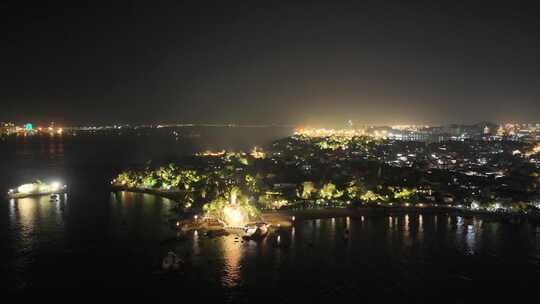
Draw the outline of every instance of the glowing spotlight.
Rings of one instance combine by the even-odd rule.
[[[58,191],[61,187],[61,183],[56,181],[54,183],[53,181],[50,185],[51,190],[54,191]]]
[[[244,226],[247,221],[247,215],[238,208],[234,206],[226,206],[223,210],[223,211],[225,218],[225,222],[230,226],[236,227],[240,227]]]

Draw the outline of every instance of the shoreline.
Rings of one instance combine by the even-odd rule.
[[[364,216],[383,216],[416,213],[430,214],[442,213],[465,216],[466,217],[481,217],[485,219],[516,222],[520,222],[523,220],[529,220],[535,222],[540,222],[540,212],[530,212],[526,214],[512,213],[499,213],[482,210],[474,210],[462,208],[446,206],[403,207],[377,206],[362,206],[360,207],[352,207],[338,208],[334,207],[328,208],[318,208],[298,210],[277,210],[261,211],[261,215],[264,220],[269,223],[277,226],[288,227],[292,226],[293,220],[309,220],[346,217],[357,218]],[[137,193],[156,195],[178,202],[181,198],[181,192],[177,191],[163,191],[151,189],[139,189],[113,185],[112,190],[114,192],[125,191]]]
[[[154,189],[150,189],[132,188],[123,186],[113,185],[112,184],[111,191],[112,192],[123,192],[121,191],[129,192],[145,194],[149,194],[163,197],[164,198],[175,201],[175,202],[179,202],[182,197],[181,196],[181,192],[179,191],[165,191]]]
[[[291,226],[293,221],[293,216],[295,221],[302,220],[309,220],[350,217],[351,218],[360,218],[364,216],[391,216],[407,214],[442,214],[457,215],[465,217],[480,217],[484,219],[499,221],[508,221],[517,223],[523,220],[528,220],[536,222],[540,222],[540,214],[517,214],[507,213],[501,214],[485,211],[467,210],[449,207],[359,207],[357,208],[336,208],[316,209],[294,210],[286,210],[266,211],[262,212],[262,217],[268,222],[274,225],[279,225],[285,227]]]

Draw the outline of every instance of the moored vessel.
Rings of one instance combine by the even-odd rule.
[[[58,200],[59,198],[58,194],[66,193],[67,189],[67,185],[63,185],[58,182],[45,183],[38,180],[37,182],[24,184],[19,186],[15,189],[10,189],[7,194],[7,197],[11,199],[16,199],[37,196],[51,195],[51,200]]]

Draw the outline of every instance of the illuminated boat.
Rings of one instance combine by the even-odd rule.
[[[15,189],[10,189],[7,194],[8,198],[14,199],[37,196],[51,195],[66,193],[67,189],[67,185],[62,185],[58,182],[53,182],[49,184],[39,181],[32,183],[24,184],[20,186]],[[57,196],[54,197],[57,198]]]

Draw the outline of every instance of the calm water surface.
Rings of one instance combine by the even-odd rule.
[[[105,182],[122,167],[146,161],[148,155],[153,158],[164,155],[155,149],[139,154],[137,146],[118,147],[96,143],[73,143],[64,139],[39,142],[3,142],[3,173],[0,183],[5,188],[30,178],[53,176],[67,181],[71,191],[58,202],[49,202],[47,197],[4,201],[0,206],[0,234],[1,274],[5,279],[1,289],[38,296],[46,287],[48,293],[73,288],[89,295],[104,295],[105,288],[115,288],[119,296],[126,294],[132,297],[145,296],[157,299],[177,299],[187,293],[202,298],[212,298],[230,303],[270,302],[274,303],[346,301],[367,302],[380,301],[465,303],[523,299],[528,295],[535,295],[540,278],[540,228],[531,224],[516,225],[443,214],[408,214],[298,221],[292,229],[284,229],[260,242],[245,242],[232,235],[210,238],[197,231],[181,235],[181,241],[166,242],[177,234],[167,224],[174,202],[150,195],[127,193],[110,194]],[[174,250],[187,261],[185,271],[179,274],[164,274],[159,271],[161,259],[168,250]],[[350,230],[350,239],[346,242],[343,237],[346,228]]]

